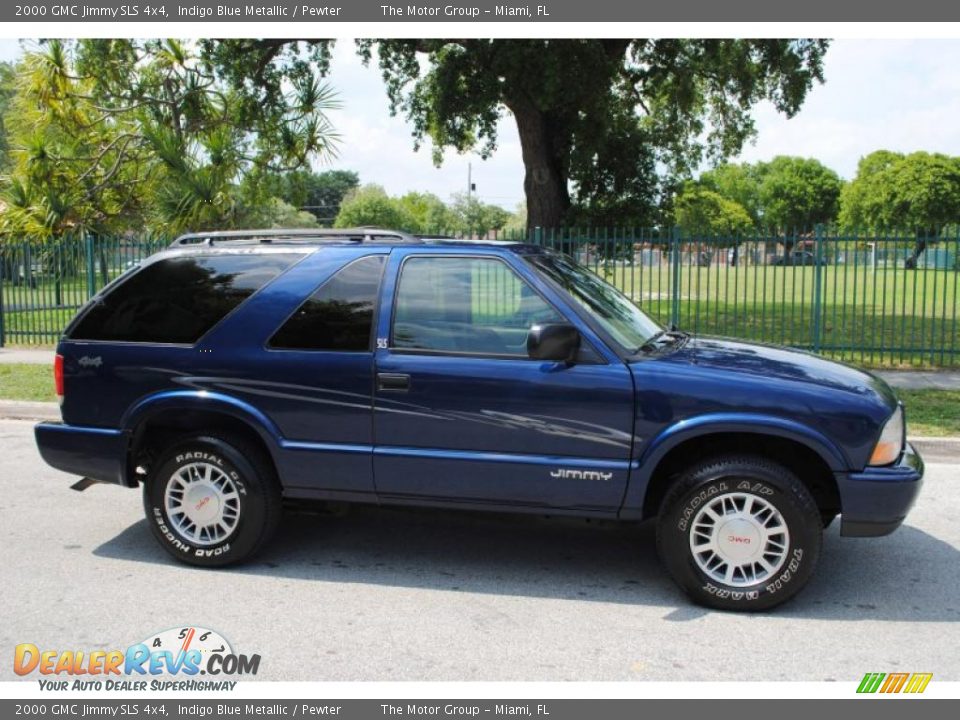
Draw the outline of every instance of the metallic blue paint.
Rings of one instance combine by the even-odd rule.
[[[848,536],[881,536],[894,531],[904,520],[920,491],[924,469],[923,460],[908,443],[899,463],[891,466],[870,468],[862,472],[838,475],[838,486],[844,503],[841,528],[841,534]]]
[[[35,426],[35,438],[42,457],[49,465],[64,472],[123,485],[127,484],[125,468],[129,435],[118,430],[65,425],[60,423],[44,422]]]
[[[201,410],[227,415],[251,426],[268,446],[287,495],[455,506],[483,505],[495,508],[627,517],[641,517],[648,485],[659,461],[681,443],[723,431],[789,438],[814,450],[835,473],[844,511],[844,532],[871,532],[902,520],[920,484],[923,463],[910,451],[891,468],[867,468],[868,458],[897,400],[887,385],[870,374],[799,351],[712,338],[693,339],[677,349],[629,356],[609,342],[594,319],[522,259],[537,248],[505,244],[438,244],[390,246],[373,243],[302,249],[306,257],[248,299],[194,346],[88,342],[64,338],[58,347],[65,360],[64,425],[38,425],[36,438],[46,461],[58,468],[121,484],[129,482],[127,448],[138,427],[159,412]],[[265,346],[270,336],[322,282],[347,263],[368,254],[388,254],[374,336],[389,339],[397,275],[404,259],[416,255],[480,255],[505,261],[579,331],[597,361],[570,365],[529,360],[398,352],[386,347],[355,353],[272,350]],[[377,372],[408,374],[411,386],[407,392],[374,389]],[[599,480],[551,474],[563,469],[601,472]],[[98,367],[78,365],[83,355],[103,358]],[[165,253],[219,251],[194,247]],[[253,247],[243,252],[277,251]]]

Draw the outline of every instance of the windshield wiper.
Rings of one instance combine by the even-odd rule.
[[[673,327],[668,330],[662,330],[653,335],[636,350],[637,353],[644,352],[654,352],[664,347],[684,344],[690,337],[689,333],[684,332]]]

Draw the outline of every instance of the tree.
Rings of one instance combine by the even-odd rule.
[[[252,104],[247,94],[234,91],[211,63],[198,55],[195,45],[173,40],[95,40],[51,41],[25,56],[18,70],[20,80],[12,114],[15,163],[6,195],[5,227],[39,235],[57,234],[74,229],[117,230],[142,227],[144,223],[169,232],[236,225],[249,213],[238,187],[241,176],[257,170],[273,172],[296,169],[333,150],[336,137],[324,113],[334,105],[332,92],[311,73],[289,72],[285,83],[268,103]]]
[[[822,80],[822,60],[829,43],[823,40],[731,40],[661,39],[631,40],[398,39],[359,41],[360,53],[370,62],[375,48],[393,111],[405,114],[411,123],[416,146],[430,138],[438,163],[446,147],[461,151],[476,149],[486,158],[496,150],[498,121],[509,111],[517,125],[525,171],[524,183],[529,227],[557,227],[567,219],[572,205],[619,208],[630,198],[655,192],[652,169],[659,165],[681,174],[700,165],[705,158],[719,160],[736,153],[755,132],[750,107],[764,98],[789,117],[797,112],[813,83]],[[299,69],[301,41],[269,40],[204,41],[205,56],[252,103],[269,103],[281,89],[284,74]],[[329,57],[329,41],[304,41],[308,56],[319,69]],[[634,213],[653,206],[655,197],[642,198]]]
[[[701,186],[739,204],[748,214],[755,225],[759,225],[763,212],[760,199],[760,185],[762,174],[763,163],[752,165],[748,163],[740,164],[722,164],[701,174],[698,181]]]
[[[807,231],[821,223],[833,223],[837,218],[842,182],[838,175],[815,159],[785,156],[777,156],[771,162],[763,164],[756,170],[759,180],[758,193],[761,223],[768,228],[784,231],[798,230]]]
[[[467,235],[485,236],[492,231],[499,231],[505,226],[510,218],[510,213],[497,205],[483,203],[474,196],[468,196],[462,192],[453,195],[452,209],[458,220],[458,231]]]
[[[258,186],[258,194],[279,198],[289,205],[306,210],[324,224],[331,224],[339,212],[340,206],[347,193],[359,186],[359,177],[356,172],[347,170],[332,170],[318,173],[312,170],[296,170],[277,174],[265,173],[248,175],[245,179],[245,184]]]
[[[10,147],[7,128],[4,119],[11,107],[13,98],[15,94],[15,68],[13,64],[8,62],[0,62],[0,175],[8,170],[10,161],[9,151]]]
[[[252,227],[275,228],[313,228],[318,227],[317,219],[312,213],[300,210],[296,207],[285,202],[281,198],[273,197],[257,208],[256,217],[252,213],[246,224]]]
[[[907,155],[880,150],[860,160],[856,177],[843,191],[841,199],[840,223],[846,228],[878,231],[889,230],[908,230],[917,233],[914,250],[905,262],[907,268],[916,268],[919,257],[931,242],[935,242],[942,226],[956,222],[960,214],[960,158],[924,152],[917,152]]]
[[[395,199],[389,197],[380,185],[366,185],[347,194],[341,205],[339,213],[334,222],[334,226],[340,228],[366,226],[375,226],[407,231],[416,231],[415,220]]]
[[[674,217],[676,226],[681,229],[685,237],[690,236],[709,237],[713,236],[734,237],[750,231],[753,227],[753,221],[745,209],[735,201],[723,197],[717,193],[693,183],[688,183],[681,194],[676,199],[674,205]]]
[[[438,234],[458,231],[461,223],[456,214],[438,197],[432,193],[409,192],[395,201],[401,211],[409,218],[411,223],[410,230],[420,234]]]

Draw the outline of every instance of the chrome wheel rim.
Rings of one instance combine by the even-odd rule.
[[[204,462],[195,462],[181,467],[170,478],[165,489],[165,508],[170,525],[185,540],[198,546],[209,546],[217,544],[229,537],[237,527],[240,514],[239,492],[233,480],[218,466]]]
[[[786,561],[790,540],[787,524],[775,506],[763,498],[749,493],[727,493],[714,498],[704,505],[694,517],[689,535],[691,553],[700,570],[713,580],[729,586],[743,587],[766,581],[777,574]]]

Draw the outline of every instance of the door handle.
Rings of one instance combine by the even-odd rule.
[[[410,377],[408,374],[394,373],[377,373],[377,389],[383,391],[388,391],[407,392],[410,388]]]

